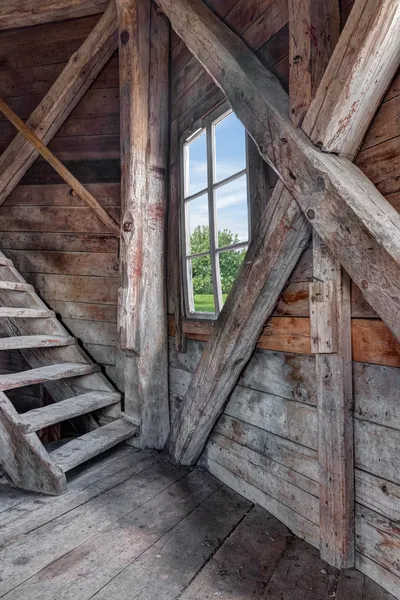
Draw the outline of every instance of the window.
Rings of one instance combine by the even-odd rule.
[[[233,112],[225,112],[216,118],[215,114],[208,118],[203,127],[184,140],[182,145],[183,209],[183,268],[186,315],[214,318],[218,315],[237,275],[248,245],[250,229],[248,203],[246,133],[244,128]]]

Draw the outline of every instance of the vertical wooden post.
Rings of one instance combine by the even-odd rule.
[[[351,316],[350,279],[341,266],[318,235],[314,231],[313,240],[313,268],[314,282],[311,287],[322,286],[329,291],[325,302],[330,306],[327,312],[331,317],[332,328],[325,327],[323,318],[318,320],[314,302],[310,304],[311,328],[315,331],[318,338],[318,352],[316,356],[316,373],[317,377],[320,501],[320,543],[321,557],[338,568],[349,568],[354,566],[354,472],[352,372],[351,341]]]
[[[320,542],[321,558],[339,568],[348,568],[354,565],[354,474],[352,396],[350,285],[349,278],[318,235],[313,232],[313,270],[314,280],[310,287],[310,305],[312,348],[316,355],[320,481]],[[290,95],[292,120],[297,125],[301,124],[314,97],[339,37],[339,27],[340,17],[338,0],[290,0]]]
[[[118,379],[125,394],[125,412],[141,420],[140,433],[134,444],[143,447],[163,448],[169,429],[166,299],[165,294],[165,233],[167,156],[168,152],[169,64],[169,23],[150,0],[116,0],[119,26],[121,129],[121,201],[122,205],[118,311],[118,324],[120,353],[117,363]]]

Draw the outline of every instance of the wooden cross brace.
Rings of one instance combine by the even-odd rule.
[[[262,65],[237,35],[231,31],[199,0],[158,0],[158,4],[169,18],[172,26],[226,95],[232,107],[258,146],[261,155],[275,170],[281,179],[276,188],[252,241],[237,281],[218,319],[187,393],[186,398],[171,430],[167,449],[178,463],[191,464],[196,460],[242,369],[250,357],[263,324],[269,316],[310,235],[310,223],[364,293],[365,297],[396,337],[400,341],[400,322],[397,317],[400,305],[400,216],[387,202],[363,173],[346,158],[323,152],[300,130],[291,123],[289,100],[278,80]],[[400,19],[400,0],[386,0],[379,4],[366,0],[358,0],[340,39],[303,126],[316,144],[325,147],[341,138],[346,155],[354,154],[399,63],[400,47],[396,38]]]

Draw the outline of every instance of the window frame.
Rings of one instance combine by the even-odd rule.
[[[214,183],[215,163],[215,146],[214,129],[217,124],[234,111],[230,107],[227,101],[205,116],[197,120],[181,135],[179,147],[180,169],[180,195],[181,249],[183,292],[183,305],[185,318],[197,320],[216,320],[221,311],[223,305],[222,286],[217,284],[221,281],[219,262],[219,254],[226,251],[247,248],[250,242],[252,229],[250,196],[248,136],[245,130],[245,149],[246,165],[244,169],[220,181]],[[216,223],[216,190],[246,175],[248,230],[248,240],[220,248],[218,246]],[[194,312],[194,302],[193,287],[189,284],[190,278],[189,271],[190,259],[210,256],[211,270],[215,312]],[[185,198],[185,183],[188,179],[185,175],[185,170],[188,166],[185,153],[188,144],[202,134],[205,129],[206,136],[207,170],[207,187]],[[189,202],[207,194],[210,235],[210,250],[196,254],[190,254],[190,229],[186,227],[188,220],[188,210]]]

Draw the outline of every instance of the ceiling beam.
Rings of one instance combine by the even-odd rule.
[[[170,19],[172,26],[225,93],[237,115],[257,144],[263,158],[273,166],[299,204],[287,198],[279,221],[273,213],[282,203],[276,201],[267,206],[258,234],[250,244],[245,264],[220,316],[186,396],[186,400],[173,425],[167,447],[177,463],[192,464],[196,459],[240,372],[250,356],[262,325],[259,320],[249,332],[250,317],[261,315],[259,299],[267,301],[264,314],[268,317],[272,310],[274,298],[282,289],[295,264],[290,264],[296,256],[295,248],[288,251],[283,233],[286,223],[288,231],[296,221],[297,245],[307,242],[309,232],[303,213],[346,267],[354,279],[368,294],[368,299],[400,340],[400,328],[395,316],[398,312],[400,293],[400,218],[363,174],[347,160],[323,154],[290,122],[288,98],[277,79],[267,71],[239,38],[225,26],[199,0],[157,0]],[[268,218],[277,231],[267,232]],[[267,266],[264,279],[259,279],[262,265]],[[387,285],[391,290],[386,297]]]
[[[1,3],[0,8],[0,30],[15,28],[25,27],[49,22],[58,21],[103,13],[107,6],[108,2],[104,0],[8,0]]]

